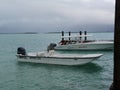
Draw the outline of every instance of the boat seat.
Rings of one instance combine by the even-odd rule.
[[[54,54],[54,50],[50,50],[49,53],[50,56]]]
[[[39,52],[38,51],[37,56],[44,56],[46,54],[43,52]]]

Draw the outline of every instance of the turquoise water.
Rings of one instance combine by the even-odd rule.
[[[113,78],[113,51],[108,51],[82,52],[83,53],[102,53],[105,55],[103,56],[97,60],[87,64],[79,66],[68,66],[54,65],[40,64],[22,63],[18,63],[15,55],[16,53],[17,48],[21,46],[25,48],[26,48],[27,52],[41,51],[46,50],[46,48],[49,44],[50,43],[57,43],[60,39],[60,34],[0,34],[0,90],[108,90],[108,89],[112,82]],[[94,34],[97,39],[113,39],[113,33],[91,33]],[[79,51],[72,51],[74,52],[69,52],[70,53],[82,53]],[[68,53],[68,52],[64,52],[64,53]]]

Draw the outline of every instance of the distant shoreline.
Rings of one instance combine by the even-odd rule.
[[[62,32],[17,32],[19,33],[14,32],[12,33],[0,33],[1,34],[37,34],[41,33],[50,34],[58,34]],[[104,32],[87,32],[90,33],[114,33],[114,31],[106,31]],[[71,33],[80,33],[78,32],[72,32],[71,30]],[[65,33],[68,33],[68,31],[66,32],[65,30]],[[83,31],[82,31],[83,33],[85,32]]]
[[[111,33],[115,31],[111,31],[99,32],[92,32],[86,31],[89,33]],[[46,32],[44,33],[50,34],[54,34],[61,33],[63,31],[59,32]],[[80,33],[78,32],[72,32],[71,30],[71,33]],[[65,30],[64,33],[68,33],[68,31],[66,32]],[[82,31],[83,33],[85,32],[83,31]]]
[[[21,32],[19,33],[0,33],[1,34],[40,34],[37,32]]]

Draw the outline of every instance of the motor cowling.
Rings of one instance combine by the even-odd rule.
[[[17,54],[26,55],[26,51],[25,48],[21,47],[18,47],[17,52]]]
[[[58,46],[54,43],[49,43],[51,44],[47,47],[47,51],[52,50],[54,50],[54,47]]]

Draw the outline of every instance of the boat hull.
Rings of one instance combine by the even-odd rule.
[[[91,43],[81,43],[73,44],[63,45],[59,45],[55,47],[55,50],[113,50],[114,44],[113,46],[113,42],[93,42]]]
[[[98,58],[102,56],[102,54],[97,54],[93,56],[81,57],[82,58],[76,57],[63,57],[65,56],[61,57],[39,57],[33,56],[35,57],[31,56],[33,57],[29,56],[21,56],[23,57],[17,56],[18,57],[18,61],[20,62],[24,62],[39,63],[50,64],[65,65],[82,65],[90,62],[97,59]]]

